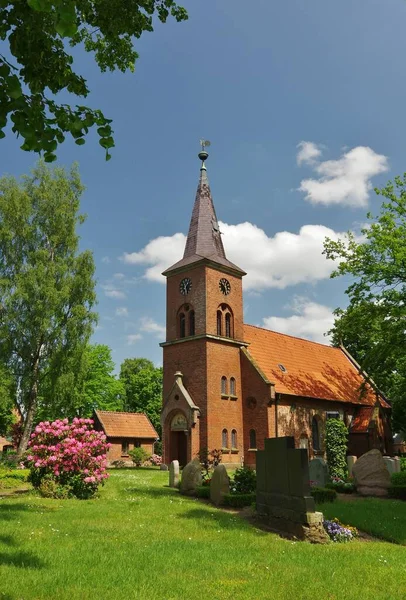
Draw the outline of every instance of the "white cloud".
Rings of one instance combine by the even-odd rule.
[[[116,279],[117,279],[121,280],[125,278],[125,275],[122,273],[116,273],[112,276]]]
[[[132,345],[142,339],[142,335],[140,334],[131,334],[127,335],[127,343],[128,345]]]
[[[296,159],[299,166],[303,163],[309,164],[313,164],[321,155],[321,148],[316,144],[312,142],[305,141],[301,141],[297,146],[299,150]]]
[[[145,277],[149,280],[162,281],[161,273],[168,267],[181,259],[183,255],[186,240],[186,236],[181,233],[177,233],[172,236],[161,236],[150,241],[140,252],[124,253],[120,258],[125,264],[141,264],[152,265],[146,270]]]
[[[102,257],[101,262],[106,264],[110,264],[111,263],[111,259],[107,256],[103,256],[105,257]]]
[[[268,329],[287,334],[300,337],[325,344],[329,344],[329,337],[324,335],[328,331],[332,328],[334,321],[334,316],[331,308],[311,301],[305,298],[297,298],[291,308],[297,313],[285,318],[281,317],[267,317],[263,319],[264,326]]]
[[[128,315],[128,309],[125,307],[118,307],[115,312],[116,316],[125,317],[129,316]]]
[[[298,233],[280,232],[269,238],[263,230],[248,222],[235,225],[220,223],[227,258],[248,272],[247,276],[243,278],[245,290],[258,290],[268,288],[276,288],[283,289],[287,286],[318,281],[329,277],[334,268],[334,263],[322,255],[324,238],[328,237],[335,240],[345,235],[322,225],[303,225]],[[186,238],[183,234],[178,233],[171,237],[160,237],[151,241],[141,251],[124,255],[131,258],[132,263],[148,265],[143,277],[149,280],[165,283],[165,279],[161,276],[161,272],[179,260],[183,255]]]
[[[303,158],[301,162],[311,162],[318,178],[303,179],[300,184],[299,191],[305,193],[305,199],[314,204],[334,205],[339,204],[354,207],[364,207],[368,205],[369,193],[372,189],[371,179],[375,176],[389,170],[388,160],[386,156],[378,154],[368,147],[358,146],[344,153],[339,159],[317,162],[314,158],[310,161]],[[310,141],[304,144],[312,144]]]
[[[126,298],[126,294],[123,291],[115,289],[109,288],[108,289],[104,289],[104,292],[106,296],[114,299],[124,299]]]
[[[145,317],[141,319],[141,323],[140,330],[149,333],[153,333],[160,338],[165,336],[166,330],[165,326],[160,325],[151,318],[149,317]]]

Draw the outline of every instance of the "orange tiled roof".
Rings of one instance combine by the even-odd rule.
[[[302,339],[249,325],[244,325],[244,340],[249,343],[248,351],[268,379],[275,384],[275,391],[278,393],[367,405],[375,405],[377,399],[375,391],[367,383],[364,390],[360,392],[360,387],[365,381],[355,366],[341,349]],[[383,406],[390,407],[381,396],[380,401]],[[286,369],[284,373],[278,365],[282,365]]]
[[[94,411],[100,422],[107,437],[142,438],[150,438],[155,439],[159,437],[158,434],[147,416],[143,413],[116,412],[108,411]]]
[[[363,433],[367,432],[373,412],[374,408],[372,407],[361,407],[357,409],[357,412],[354,417],[351,424],[350,431],[352,433]]]

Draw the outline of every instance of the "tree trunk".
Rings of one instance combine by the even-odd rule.
[[[17,451],[17,459],[21,459],[22,456],[27,448],[32,430],[37,407],[38,383],[39,357],[37,357],[33,366],[32,383],[29,394],[29,398],[26,416],[24,424],[23,431]]]

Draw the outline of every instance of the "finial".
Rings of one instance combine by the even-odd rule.
[[[205,164],[205,159],[206,161],[209,155],[206,150],[206,147],[208,147],[211,145],[210,141],[202,139],[201,138],[200,143],[202,149],[201,152],[199,152],[198,156],[202,163],[201,169],[206,169]]]

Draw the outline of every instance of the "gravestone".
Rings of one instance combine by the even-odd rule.
[[[270,527],[280,532],[287,533],[301,539],[310,541],[314,543],[326,543],[329,539],[323,527],[323,516],[321,512],[316,512],[314,500],[310,493],[308,453],[306,449],[294,449],[294,437],[279,437],[265,440],[265,449],[256,452],[257,487],[257,509],[259,513],[265,516]]]
[[[401,461],[399,456],[395,456],[393,460],[394,460],[395,468],[395,472],[401,472]]]
[[[390,485],[390,475],[383,458],[379,450],[373,449],[361,456],[357,461],[353,468],[353,474],[356,487],[358,493],[365,496],[387,496]]]
[[[180,477],[179,460],[175,460],[171,462],[169,470],[169,487],[177,488],[179,485]]]
[[[309,478],[313,485],[319,487],[324,487],[327,482],[328,478],[328,469],[327,465],[323,459],[319,458],[315,458],[309,462]]]
[[[352,455],[348,455],[350,456],[347,456],[347,460],[348,474],[350,478],[353,474],[353,468],[357,460],[357,457]]]
[[[396,472],[395,469],[396,469],[396,465],[395,461],[391,457],[385,456],[383,456],[383,459],[387,469],[388,469],[389,474],[391,475]]]
[[[199,459],[196,458],[191,461],[183,468],[181,481],[180,486],[180,492],[185,495],[196,495],[197,486],[198,487],[202,485],[202,481],[201,466]]]
[[[230,493],[230,480],[227,473],[226,467],[222,464],[221,464],[214,468],[210,484],[210,498],[213,503],[218,506],[224,503],[224,495]]]
[[[168,471],[168,466],[165,464],[161,464],[160,466],[160,470],[163,471]]]

